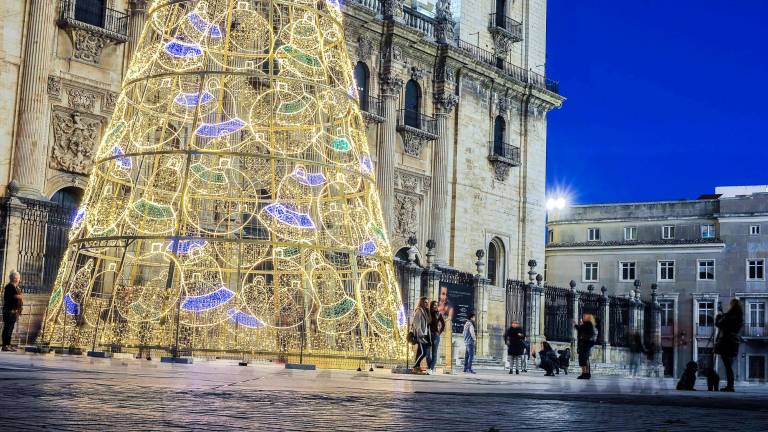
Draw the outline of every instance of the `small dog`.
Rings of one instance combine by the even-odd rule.
[[[698,366],[696,362],[691,361],[687,363],[686,368],[677,384],[676,390],[691,391],[695,390],[694,385],[695,387],[696,375],[698,370]]]
[[[718,373],[712,368],[710,367],[705,370],[707,381],[707,385],[708,391],[719,391],[719,387],[720,377]]]

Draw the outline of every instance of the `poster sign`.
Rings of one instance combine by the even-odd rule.
[[[474,311],[475,291],[474,287],[469,284],[461,284],[446,282],[440,282],[439,305],[439,311],[448,319],[452,319],[452,331],[456,334],[461,334],[469,313]]]

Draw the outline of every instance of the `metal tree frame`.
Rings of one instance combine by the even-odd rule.
[[[347,366],[344,360],[363,361],[400,359],[406,322],[374,179],[373,168],[346,47],[339,3],[304,0],[159,0],[150,8],[146,25],[126,76],[113,116],[97,152],[90,181],[70,233],[70,239],[48,307],[43,340],[53,345],[118,349],[160,348],[176,355],[193,352],[242,352],[286,359],[302,354],[325,366]]]

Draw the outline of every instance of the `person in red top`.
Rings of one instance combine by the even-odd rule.
[[[432,339],[431,354],[428,364],[428,374],[435,374],[435,367],[438,359],[439,353],[440,336],[445,329],[446,324],[442,313],[439,312],[438,307],[438,301],[431,301],[429,311],[431,318],[429,324]]]
[[[23,304],[22,294],[19,286],[21,278],[19,273],[14,270],[9,275],[10,282],[5,286],[3,296],[3,302],[2,311],[4,323],[2,333],[2,351],[16,351],[10,346],[11,342],[11,338],[15,324],[22,310]]]

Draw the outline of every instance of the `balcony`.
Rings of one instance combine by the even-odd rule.
[[[750,338],[768,338],[768,328],[764,325],[745,325],[743,332],[743,336]]]
[[[424,34],[426,39],[431,40],[435,40],[435,19],[406,6],[403,6],[404,18],[404,22],[407,26],[417,30]]]
[[[75,27],[96,32],[102,34],[117,43],[127,42],[128,18],[127,14],[116,10],[104,7],[102,2],[91,0],[62,0],[61,5],[60,17],[58,22],[61,27]]]
[[[421,150],[427,141],[433,141],[438,138],[437,129],[437,122],[435,118],[414,111],[402,109],[398,111],[397,124],[397,130],[401,133],[406,154],[416,157],[420,157]]]
[[[488,158],[492,165],[493,165],[495,178],[499,181],[504,181],[507,179],[511,167],[520,165],[520,153],[519,148],[510,144],[498,141],[489,141],[489,154]]]
[[[352,0],[347,3],[358,5],[372,12],[377,15],[383,12],[382,8],[383,4],[381,0]]]
[[[549,91],[553,93],[559,94],[559,83],[556,81],[548,79],[542,75],[532,71],[524,69],[506,61],[503,61],[501,67],[503,74],[513,79],[540,89]]]
[[[457,46],[460,50],[464,51],[464,53],[478,61],[482,62],[495,67],[497,66],[497,59],[496,55],[492,52],[479,47],[478,46],[462,40],[457,40]]]
[[[514,43],[522,41],[522,27],[521,23],[503,15],[492,13],[489,17],[489,32],[491,33],[494,43],[497,57],[506,57]]]
[[[59,18],[57,22],[58,26],[67,31],[73,43],[72,58],[88,63],[99,64],[102,50],[109,42],[117,44],[128,42],[128,15],[113,9],[104,7],[104,3],[96,0],[62,0]]]
[[[383,101],[379,98],[361,93],[359,97],[361,102],[359,102],[363,117],[368,121],[379,123],[384,122],[383,105]]]

